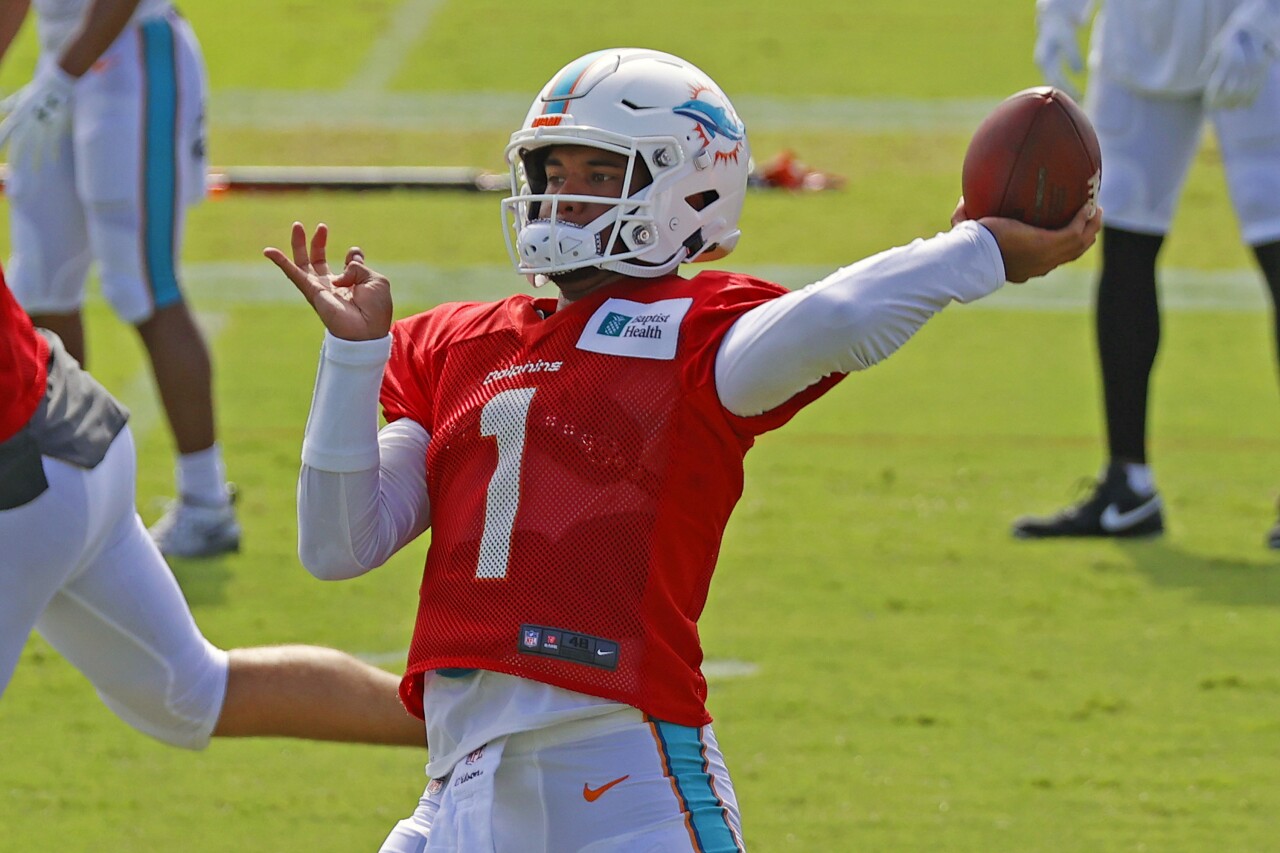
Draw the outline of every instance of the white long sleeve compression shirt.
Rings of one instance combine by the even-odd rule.
[[[839,270],[820,281],[759,306],[740,317],[722,340],[716,363],[717,391],[725,408],[741,417],[766,412],[829,374],[862,370],[891,355],[934,315],[953,301],[970,302],[1001,287],[1006,272],[994,237],[978,223],[965,222],[944,233],[884,252]],[[403,418],[377,431],[376,412],[382,372],[390,351],[390,337],[373,341],[345,341],[326,334],[304,443],[298,493],[299,553],[307,569],[324,580],[358,576],[379,565],[430,526],[430,510],[423,462],[430,439],[425,427]]]

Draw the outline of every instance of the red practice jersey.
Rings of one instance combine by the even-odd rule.
[[[787,292],[779,286],[741,275],[708,271],[689,281],[675,275],[647,282],[621,281],[557,311],[555,300],[519,295],[494,303],[450,303],[397,323],[381,396],[387,421],[410,417],[432,434],[425,464],[432,511],[432,531],[402,697],[410,710],[421,715],[422,673],[434,669],[477,668],[503,672],[632,705],[659,719],[693,727],[709,722],[697,627],[727,521],[743,489],[743,459],[755,436],[779,426],[842,378],[830,376],[764,415],[744,419],[725,411],[717,396],[713,370],[722,336],[745,311]]]
[[[30,320],[11,293],[0,270],[0,442],[9,439],[30,420],[45,393],[47,363],[49,356],[48,342],[36,332]]]

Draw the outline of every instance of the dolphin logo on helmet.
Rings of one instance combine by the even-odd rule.
[[[741,125],[723,108],[695,98],[684,102],[673,109],[674,113],[693,119],[714,139],[720,137],[736,142],[743,140],[746,135]]]

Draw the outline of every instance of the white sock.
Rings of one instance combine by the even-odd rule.
[[[1129,487],[1138,495],[1146,497],[1155,493],[1154,476],[1150,466],[1146,464],[1129,463],[1123,465]]]
[[[207,449],[177,456],[176,477],[178,494],[182,500],[199,505],[213,507],[225,506],[230,500],[226,482],[226,475],[219,445],[215,443]]]

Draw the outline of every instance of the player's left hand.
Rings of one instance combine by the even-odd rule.
[[[1247,106],[1253,103],[1265,82],[1271,65],[1276,59],[1275,52],[1280,46],[1271,44],[1264,17],[1267,13],[1264,4],[1245,3],[1231,16],[1221,32],[1216,35],[1201,71],[1207,76],[1204,97],[1206,106],[1212,109],[1229,109]]]
[[[1006,280],[1013,283],[1023,283],[1030,279],[1044,275],[1061,265],[1077,259],[1093,245],[1102,226],[1102,210],[1092,202],[1083,205],[1069,224],[1060,229],[1043,229],[1017,220],[999,217],[983,217],[977,221],[989,230],[995,238],[1000,249],[1005,268]],[[964,201],[962,197],[952,215],[952,226],[969,219],[964,209]]]
[[[15,164],[21,163],[38,169],[46,152],[56,158],[61,138],[70,130],[73,87],[76,80],[55,63],[48,63],[39,69],[30,83],[0,105],[8,113],[0,124],[0,147],[9,144],[9,161]]]
[[[390,331],[393,309],[389,280],[365,265],[363,253],[357,246],[348,250],[342,270],[336,274],[331,272],[327,259],[327,225],[319,224],[309,244],[304,226],[296,221],[291,228],[292,261],[279,249],[272,247],[264,249],[263,254],[280,268],[311,305],[326,327],[334,336],[349,340],[373,340],[385,337]]]

